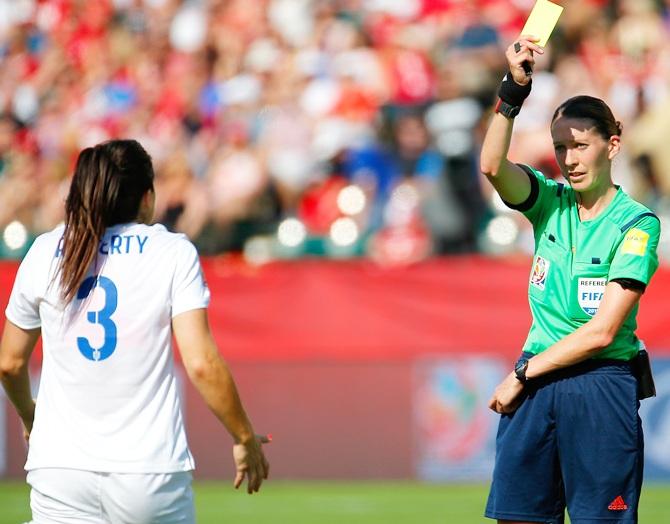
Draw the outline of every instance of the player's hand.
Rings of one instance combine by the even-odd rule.
[[[247,493],[252,494],[258,492],[264,479],[267,479],[269,474],[269,463],[265,457],[262,449],[262,445],[271,442],[271,437],[256,435],[255,438],[245,443],[235,444],[233,447],[233,456],[236,468],[236,476],[234,482],[235,489],[239,488],[246,476],[247,480]]]
[[[520,85],[526,85],[530,79],[523,67],[523,63],[527,62],[532,70],[535,64],[534,53],[543,54],[545,50],[535,43],[540,39],[531,35],[522,35],[507,48],[505,55],[508,62],[509,69],[515,82]]]
[[[502,414],[511,413],[516,410],[521,403],[522,399],[521,394],[523,390],[524,386],[516,377],[514,373],[510,373],[496,388],[488,404],[489,408],[497,413]]]

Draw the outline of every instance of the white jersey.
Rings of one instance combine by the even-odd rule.
[[[20,266],[6,312],[8,320],[25,329],[41,328],[43,344],[43,362],[34,425],[31,435],[26,470],[55,467],[119,473],[167,473],[194,469],[194,461],[187,444],[173,362],[171,319],[182,312],[207,307],[209,296],[195,247],[183,235],[168,232],[163,226],[129,223],[108,228],[99,247],[97,262],[80,287],[76,298],[65,307],[61,299],[58,280],[53,277],[59,261],[63,226],[37,238]]]

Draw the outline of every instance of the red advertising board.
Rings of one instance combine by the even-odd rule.
[[[404,268],[380,268],[367,261],[340,261],[304,260],[251,267],[232,257],[206,259],[202,262],[212,294],[209,319],[221,352],[230,363],[249,413],[259,431],[272,433],[275,439],[268,449],[274,477],[293,478],[466,478],[471,470],[481,475],[489,462],[483,449],[463,448],[476,434],[484,446],[491,446],[484,431],[490,424],[459,404],[460,396],[477,394],[478,402],[488,394],[472,384],[472,358],[481,359],[483,371],[489,369],[486,359],[506,370],[518,353],[530,323],[526,294],[530,260],[504,260],[470,256],[435,260]],[[228,437],[191,387],[185,382],[185,409],[190,441],[201,477],[229,477],[232,473]],[[639,333],[655,358],[670,354],[670,334],[666,302],[670,289],[670,270],[661,268],[641,302]],[[5,448],[0,474],[19,476],[26,455],[16,417],[7,405],[4,430],[0,415],[0,454]],[[0,306],[4,309],[18,264],[3,261],[0,265]],[[436,432],[449,419],[469,432],[441,442]],[[451,469],[446,472],[432,468],[438,460]],[[444,384],[456,384],[457,390],[444,391]],[[39,372],[39,353],[34,359],[34,372]],[[428,402],[435,402],[435,410],[425,409]]]

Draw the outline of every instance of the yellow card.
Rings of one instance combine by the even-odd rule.
[[[537,43],[540,47],[545,47],[550,36],[564,8],[547,0],[537,0],[522,30],[521,35],[533,35],[540,39]]]

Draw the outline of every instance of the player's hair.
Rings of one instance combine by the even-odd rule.
[[[593,123],[596,130],[606,141],[612,136],[620,136],[622,133],[622,126],[621,122],[617,121],[608,105],[602,100],[598,98],[586,95],[581,95],[570,98],[562,103],[556,110],[551,120],[552,124],[560,117],[580,119],[584,119]]]
[[[74,297],[89,268],[96,257],[101,239],[107,227],[133,221],[137,218],[142,197],[149,190],[153,190],[154,173],[151,158],[141,145],[136,140],[112,140],[82,150],[78,157],[65,207],[65,227],[62,243],[62,256],[59,267],[61,296],[66,302],[70,302]]]

